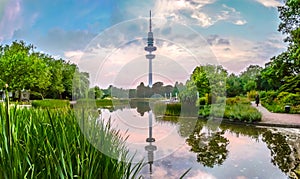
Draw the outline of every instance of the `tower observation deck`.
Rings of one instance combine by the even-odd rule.
[[[152,29],[151,12],[150,10],[149,28],[148,36],[147,41],[147,45],[144,49],[149,53],[146,56],[146,57],[149,61],[149,79],[148,84],[149,82],[149,87],[152,87],[152,59],[156,58],[155,57],[155,55],[151,53],[155,51],[156,51],[157,48],[154,45],[154,41]]]

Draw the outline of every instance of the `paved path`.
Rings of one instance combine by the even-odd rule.
[[[290,114],[278,113],[274,113],[270,112],[260,104],[259,105],[257,108],[255,103],[254,105],[254,102],[252,102],[252,106],[256,107],[262,114],[262,121],[258,124],[265,125],[277,126],[288,127],[295,127],[300,128],[300,114]]]

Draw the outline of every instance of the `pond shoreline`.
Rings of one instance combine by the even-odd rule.
[[[229,119],[225,118],[223,118],[222,123],[230,124],[241,125],[258,126],[276,127],[289,128],[300,128],[300,118],[299,120],[299,124],[294,124],[278,123],[272,123],[260,121],[261,122],[247,122],[237,121],[233,121]],[[201,119],[200,117],[199,119]]]

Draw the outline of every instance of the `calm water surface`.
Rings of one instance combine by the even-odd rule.
[[[184,178],[235,178],[239,179],[248,178],[287,178],[294,175],[294,168],[299,168],[300,150],[299,129],[267,128],[224,124],[218,125],[212,125],[205,120],[189,117],[180,117],[174,118],[157,116],[144,107],[135,106],[137,107],[127,107],[112,111],[105,109],[102,110],[102,119],[106,119],[111,118],[114,128],[119,129],[124,136],[129,136],[126,143],[131,155],[135,155],[134,160],[136,162],[142,159],[148,164],[142,169],[141,174],[146,178],[178,178],[189,169],[190,170]],[[146,142],[151,132],[151,122],[152,124],[152,137],[155,138],[155,142]]]

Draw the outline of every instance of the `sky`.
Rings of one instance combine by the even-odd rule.
[[[287,45],[283,43],[284,36],[277,31],[279,21],[277,7],[283,3],[279,0],[136,0],[42,0],[0,0],[0,44],[9,44],[16,40],[22,40],[29,44],[33,44],[39,51],[49,54],[56,58],[61,58],[78,64],[81,70],[90,73],[92,84],[97,84],[104,87],[114,83],[124,87],[133,86],[143,81],[146,83],[148,66],[144,49],[149,28],[149,10],[152,10],[153,21],[153,29],[155,44],[158,48],[153,64],[154,81],[161,80],[167,83],[186,80],[195,66],[209,63],[223,65],[228,72],[238,74],[251,64],[263,66],[272,57],[284,51]]]

